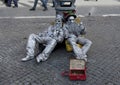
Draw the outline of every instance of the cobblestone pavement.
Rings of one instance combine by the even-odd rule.
[[[120,51],[120,26],[119,21],[120,23],[120,17],[85,17],[81,19],[85,25],[87,29],[88,32],[86,36],[87,37],[91,40],[92,40],[93,44],[89,52],[88,53],[87,74],[87,80],[85,81],[70,81],[68,77],[62,77],[60,73],[66,70],[69,70],[69,57],[72,56],[72,53],[67,53],[64,46],[58,48],[54,50],[50,57],[47,61],[37,64],[35,59],[32,60],[27,62],[21,62],[21,58],[25,57],[26,56],[26,52],[25,47],[26,47],[27,39],[30,33],[36,33],[41,32],[46,29],[49,25],[49,22],[55,20],[53,19],[0,19],[0,71],[0,85],[119,85],[120,83]]]

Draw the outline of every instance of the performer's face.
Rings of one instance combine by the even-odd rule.
[[[72,15],[71,17],[69,17],[68,21],[69,23],[73,23],[75,19]]]
[[[62,20],[60,19],[56,19],[55,22],[56,22],[56,26],[62,27]]]

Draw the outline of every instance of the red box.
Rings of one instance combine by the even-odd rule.
[[[70,69],[69,76],[70,80],[86,80],[86,62],[84,60],[78,59],[70,59]]]

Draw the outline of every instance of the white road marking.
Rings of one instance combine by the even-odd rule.
[[[120,16],[120,14],[106,14],[101,16],[105,17],[114,16]]]
[[[0,19],[25,19],[38,18],[42,18],[44,19],[47,18],[45,19],[50,18],[55,18],[55,16],[17,16],[13,17],[0,17]]]
[[[78,17],[86,17],[83,15],[78,15]]]
[[[15,19],[23,19],[36,18],[44,18],[42,19],[49,18],[55,18],[55,16],[21,16],[17,17],[12,17]]]
[[[7,16],[9,17],[0,17],[0,19],[30,19],[35,18],[33,19],[41,18],[42,19],[55,18],[55,16],[17,16],[13,17]],[[80,15],[77,16],[81,17],[85,17],[86,16]]]
[[[55,16],[17,16],[13,17],[10,16],[6,17],[0,17],[0,19],[36,19],[39,18],[37,19],[41,18],[42,19],[55,18]],[[100,16],[104,17],[115,16],[120,16],[120,14],[107,14],[103,15]],[[81,15],[77,15],[80,17],[85,17],[87,16]]]

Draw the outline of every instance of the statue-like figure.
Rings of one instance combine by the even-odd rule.
[[[36,41],[37,42],[41,44],[45,45],[45,49],[36,57],[36,59],[38,63],[42,61],[46,61],[48,58],[50,54],[53,50],[57,44],[58,43],[62,43],[65,37],[65,31],[66,33],[64,25],[62,22],[62,17],[59,15],[57,15],[55,22],[55,24],[50,26],[47,31],[46,31],[42,33],[37,34],[39,35],[33,34],[32,33],[29,37],[26,49],[27,49],[27,55],[26,57],[21,59],[23,61],[27,61],[34,58],[34,53]]]
[[[81,23],[77,23],[75,22],[75,18],[72,16],[71,15],[68,19],[67,24],[66,22],[67,26],[67,30],[69,31],[68,38],[69,39],[67,39],[70,44],[72,47],[77,59],[85,59],[83,60],[87,61],[87,57],[86,53],[87,53],[91,46],[92,42],[84,37],[81,37],[81,35],[84,35],[86,33],[85,28],[82,23],[81,21]],[[82,45],[82,48],[81,48],[76,44],[78,44]]]

